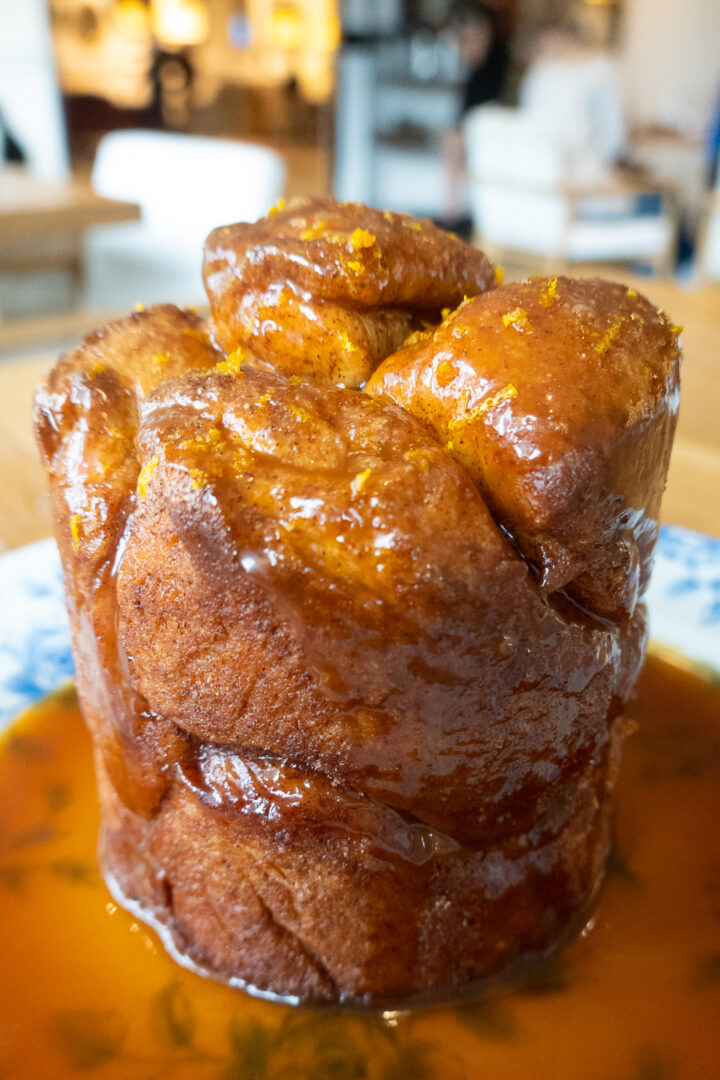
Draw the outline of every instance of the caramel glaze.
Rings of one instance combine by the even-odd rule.
[[[633,611],[647,584],[656,537],[657,519],[675,429],[679,399],[679,353],[676,334],[667,317],[631,289],[607,282],[558,278],[512,283],[463,305],[435,331],[385,360],[367,385],[368,394],[397,402],[428,424],[478,485],[493,513],[522,552],[537,566],[542,586],[549,592],[564,588],[592,611],[616,617]]]
[[[497,970],[525,950],[550,947],[594,897],[608,848],[610,803],[623,731],[621,711],[636,679],[644,648],[643,574],[615,555],[621,518],[624,544],[651,549],[677,390],[677,351],[666,323],[642,300],[646,330],[606,332],[607,378],[596,385],[597,406],[582,410],[568,389],[556,415],[539,407],[541,379],[564,387],[560,368],[576,355],[578,302],[564,303],[565,291],[583,294],[590,337],[616,307],[631,321],[615,286],[547,281],[509,289],[465,305],[436,331],[443,349],[457,325],[479,329],[521,295],[536,338],[552,334],[553,348],[539,347],[541,377],[526,375],[514,325],[494,326],[487,376],[458,344],[462,383],[454,391],[468,413],[478,399],[521,459],[530,445],[550,459],[555,478],[551,509],[578,499],[572,462],[582,459],[588,500],[578,541],[560,510],[546,514],[541,498],[522,506],[526,527],[508,514],[493,521],[484,489],[502,481],[479,467],[487,446],[443,447],[436,422],[408,394],[407,411],[389,400],[408,357],[424,362],[429,344],[386,360],[369,386],[381,399],[327,381],[362,381],[378,358],[367,353],[354,374],[337,367],[337,342],[316,354],[308,381],[309,337],[291,321],[285,348],[277,353],[237,324],[239,290],[276,289],[285,270],[293,287],[317,288],[320,305],[373,304],[441,304],[453,281],[487,283],[478,254],[411,219],[315,206],[211,235],[207,248],[247,246],[208,278],[215,336],[227,348],[249,339],[259,358],[218,353],[195,316],[164,306],[113,324],[61,360],[36,398],[36,427],[49,477],[67,588],[81,702],[94,739],[103,822],[100,850],[111,887],[166,929],[177,952],[216,975],[265,991],[320,1000],[377,1001],[459,986]],[[580,607],[523,558],[545,550],[533,536],[588,549],[590,529],[620,584],[611,611],[586,589]],[[615,483],[613,432],[634,417],[645,435],[633,488]],[[349,276],[335,234],[342,227],[374,270]],[[515,394],[495,393],[502,348]],[[443,243],[448,258],[427,262]]]
[[[139,468],[135,445],[139,401],[154,386],[185,371],[214,365],[223,358],[210,344],[201,320],[194,314],[165,304],[113,322],[84,340],[81,345],[58,361],[38,394],[35,411],[36,433],[49,479],[56,535],[62,556],[74,654],[82,683],[83,712],[94,736],[98,752],[108,764],[116,784],[130,804],[148,810],[156,804],[166,786],[156,760],[166,752],[176,755],[178,736],[173,726],[147,714],[147,706],[125,677],[124,658],[118,653],[115,628],[115,570],[131,520]]]
[[[133,684],[151,708],[197,738],[278,754],[409,813],[475,847],[505,842],[531,830],[539,842],[574,816],[604,783],[608,715],[627,694],[641,660],[642,617],[619,629],[571,621],[543,601],[523,561],[509,547],[465,473],[414,419],[393,406],[381,407],[356,391],[291,383],[281,376],[249,368],[243,375],[195,375],[163,386],[143,403],[137,441],[142,463],[157,461],[124,551],[117,582],[119,629]],[[558,651],[565,655],[568,669],[557,667]],[[243,590],[233,587],[240,572]]]
[[[213,334],[227,352],[243,346],[276,369],[355,387],[364,384],[379,361],[399,347],[410,331],[439,321],[442,308],[455,307],[467,295],[474,296],[495,285],[495,270],[485,255],[423,220],[329,199],[303,199],[253,224],[242,223],[215,229],[206,240],[203,273],[211,308]]]

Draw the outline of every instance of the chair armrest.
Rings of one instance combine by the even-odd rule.
[[[621,174],[612,174],[604,180],[594,184],[564,184],[562,190],[566,197],[574,201],[589,198],[600,198],[625,197],[639,195],[657,195],[663,199],[677,197],[675,186],[664,181],[638,178]]]

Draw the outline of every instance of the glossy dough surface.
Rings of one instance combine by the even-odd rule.
[[[464,304],[433,333],[388,358],[374,374],[366,392],[401,404],[431,428],[478,485],[495,516],[537,568],[545,590],[568,589],[580,602],[605,615],[631,614],[648,581],[658,513],[674,432],[679,396],[678,347],[668,319],[632,289],[607,282],[559,277],[506,285]]]
[[[466,295],[474,296],[495,284],[495,270],[485,255],[436,228],[428,221],[327,199],[299,201],[255,223],[226,226],[214,230],[206,240],[203,272],[216,340],[228,351],[246,347],[277,369],[355,387],[364,384],[379,361],[400,346],[410,331],[439,320],[442,309],[458,305]]]
[[[213,312],[209,332],[192,314],[161,306],[110,325],[60,361],[36,396],[36,429],[48,472],[65,573],[81,701],[94,738],[103,816],[101,847],[108,882],[162,930],[171,948],[207,972],[267,992],[316,1000],[390,1001],[456,988],[495,972],[528,950],[551,948],[586,911],[601,881],[623,725],[622,712],[642,660],[645,632],[642,604],[677,404],[678,353],[672,328],[647,302],[607,283],[546,279],[491,290],[439,321],[441,308],[495,283],[485,257],[421,222],[327,202],[283,211],[255,225],[216,230],[208,240],[205,273]],[[272,289],[304,296],[302,303],[341,320],[315,352],[317,322],[276,311],[273,335],[249,333],[241,315]],[[343,334],[357,344],[357,326],[395,318],[425,325],[408,346],[386,359],[389,337],[347,367]],[[349,242],[369,260],[363,273],[345,267]]]

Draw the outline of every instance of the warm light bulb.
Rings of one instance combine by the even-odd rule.
[[[202,0],[153,0],[153,23],[155,36],[163,46],[180,46],[200,44],[209,36],[209,19],[207,10]]]
[[[303,35],[303,23],[300,15],[296,8],[288,5],[279,5],[273,10],[269,24],[269,31],[272,42],[278,47],[289,51],[299,48],[302,43]]]

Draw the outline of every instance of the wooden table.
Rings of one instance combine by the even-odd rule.
[[[670,313],[672,320],[684,326],[682,341],[685,358],[680,418],[663,507],[663,520],[720,537],[720,329],[720,288],[706,286],[696,291],[683,291],[672,283],[643,279],[632,283]],[[33,389],[54,359],[53,352],[44,352],[25,359],[0,361],[0,467],[3,473],[0,488],[0,551],[46,536],[52,531],[44,478],[39,465],[31,429],[30,412]]]
[[[87,182],[74,176],[65,181],[48,181],[35,176],[22,166],[7,165],[0,168],[0,273],[25,272],[60,268],[70,272],[75,284],[79,285],[82,274],[82,234],[88,228],[98,225],[135,220],[140,217],[140,207],[134,203],[105,198],[97,194]]]
[[[0,251],[8,244],[29,241],[39,233],[43,235],[78,233],[94,225],[133,220],[140,217],[140,207],[134,203],[105,198],[97,194],[86,181],[73,177],[65,181],[48,181],[35,176],[22,166],[7,165],[0,168]]]

